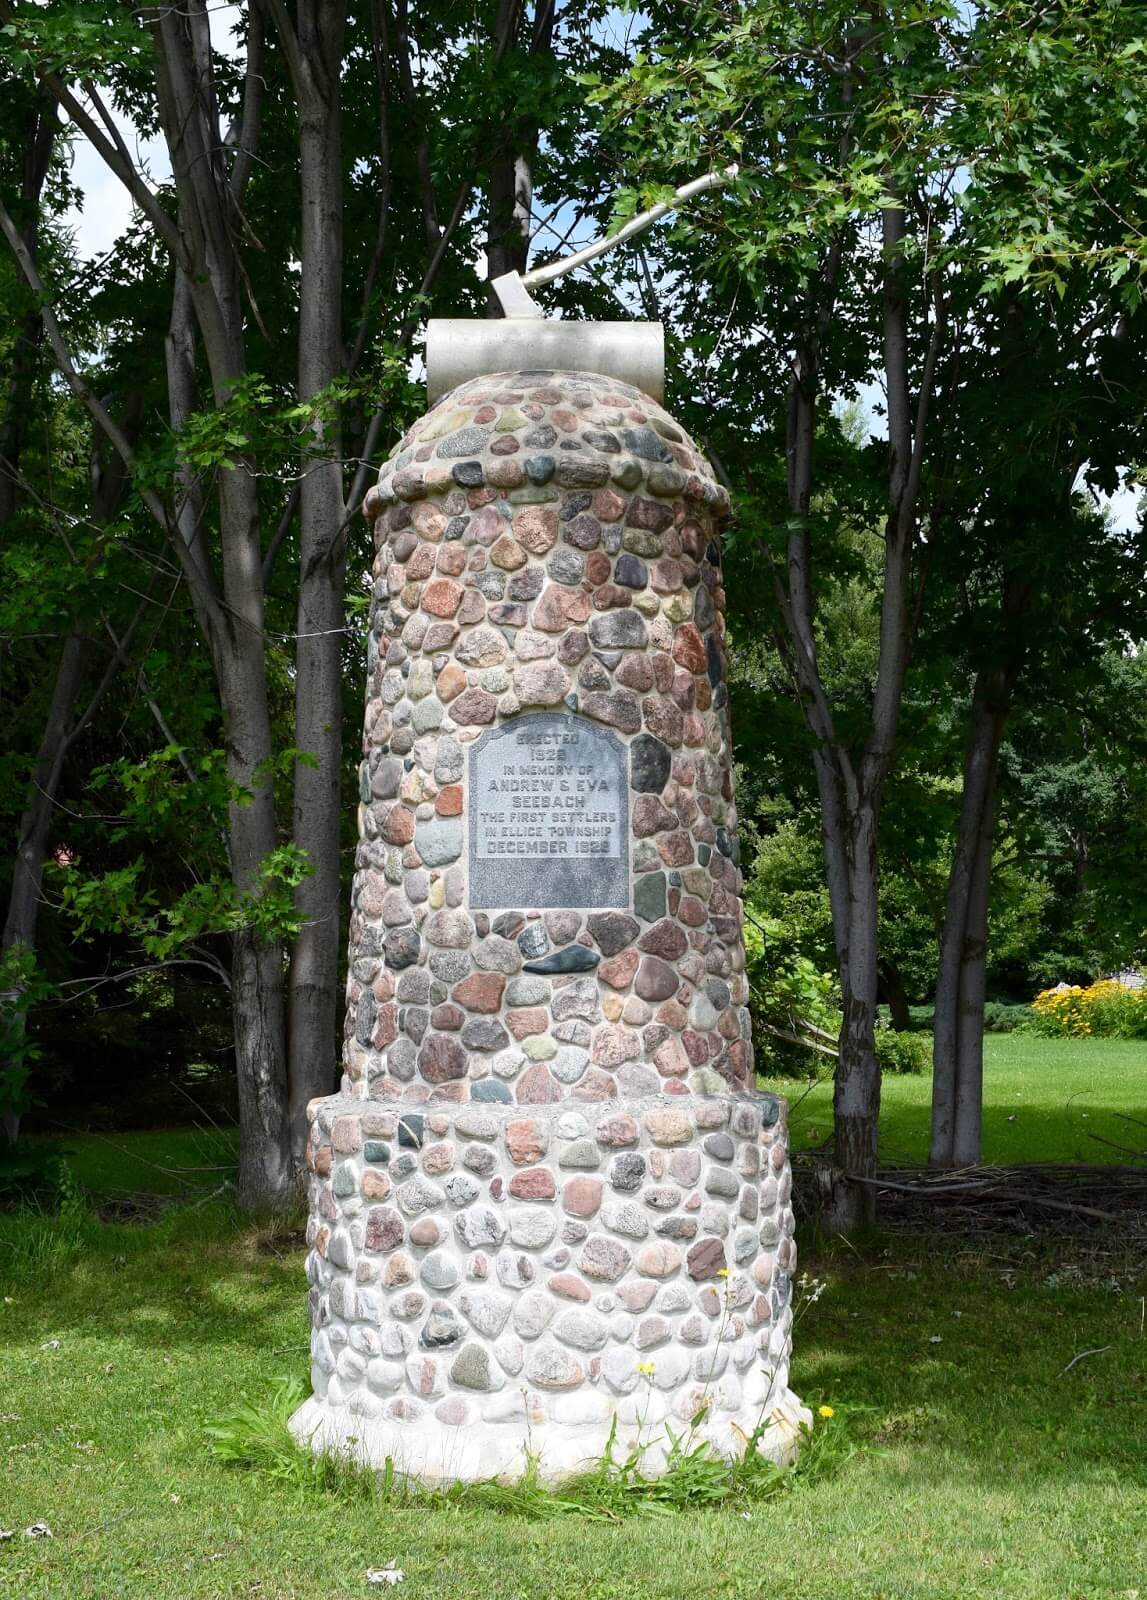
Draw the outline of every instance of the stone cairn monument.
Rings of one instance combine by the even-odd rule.
[[[649,395],[603,372],[546,368],[491,372],[461,383],[407,433],[366,501],[376,549],[342,1092],[311,1104],[309,1257],[313,1394],[292,1419],[296,1437],[434,1481],[520,1473],[531,1453],[549,1479],[589,1467],[615,1430],[619,1452],[640,1441],[649,1472],[664,1464],[666,1425],[733,1455],[752,1438],[775,1460],[790,1456],[806,1413],[787,1387],[795,1249],[783,1101],[754,1091],[731,760],[718,528],[728,500],[696,446]]]

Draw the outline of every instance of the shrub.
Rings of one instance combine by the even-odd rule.
[[[1029,1005],[1000,1002],[986,1002],[984,1009],[984,1026],[986,1032],[999,1033],[1007,1033],[1029,1026],[1031,1019],[1031,1009]]]
[[[915,1032],[903,1032],[882,1028],[875,1031],[876,1057],[884,1072],[902,1075],[920,1075],[930,1070],[932,1065],[932,1040],[928,1034]]]
[[[1114,980],[1100,980],[1085,988],[1075,985],[1046,990],[1037,995],[1028,1011],[1036,1033],[1049,1037],[1147,1038],[1147,988],[1135,989]]]

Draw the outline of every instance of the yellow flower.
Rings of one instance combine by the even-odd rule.
[[[834,1408],[828,1405],[821,1405],[818,1409],[818,1415],[823,1419],[827,1420],[832,1418],[835,1414]]]
[[[656,1370],[655,1363],[649,1362],[638,1364],[636,1369],[639,1374],[650,1376],[654,1374]]]
[[[716,1275],[720,1278],[728,1279],[729,1275],[729,1269],[723,1268],[718,1270]]]

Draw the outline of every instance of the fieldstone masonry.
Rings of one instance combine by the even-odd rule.
[[[365,502],[377,542],[342,1091],[311,1106],[309,1229],[314,1396],[293,1419],[297,1435],[434,1479],[520,1471],[528,1448],[555,1478],[599,1456],[615,1421],[620,1439],[651,1442],[646,1465],[660,1464],[663,1426],[690,1423],[727,1454],[767,1423],[761,1446],[778,1459],[791,1451],[804,1413],[786,1385],[795,1251],[783,1101],[754,1093],[724,658],[724,604],[718,536],[728,497],[691,441],[647,395],[593,373],[501,373],[461,385],[409,431]]]

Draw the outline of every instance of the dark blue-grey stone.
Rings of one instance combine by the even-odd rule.
[[[637,427],[623,430],[622,436],[625,447],[634,455],[644,460],[668,462],[673,460],[671,452],[661,438],[649,427]]]
[[[762,1094],[758,1099],[763,1126],[768,1127],[774,1126],[780,1118],[780,1104],[777,1098],[768,1094]]]
[[[716,829],[716,842],[719,852],[728,858],[732,858],[733,850],[733,843],[732,836],[726,828],[721,826]]]
[[[791,1281],[788,1274],[779,1270],[774,1277],[772,1294],[774,1319],[779,1315],[789,1303],[791,1295]]]
[[[390,1145],[384,1141],[372,1140],[365,1140],[363,1148],[364,1160],[369,1163],[384,1164],[390,1162],[391,1150]]]
[[[571,520],[589,509],[592,503],[592,494],[584,492],[564,495],[561,502],[559,516],[560,520],[565,521]]]
[[[464,461],[454,465],[452,469],[452,477],[459,486],[467,488],[481,487],[484,482],[484,471],[481,463],[477,461]]]
[[[665,916],[667,904],[666,878],[664,872],[650,872],[638,876],[635,881],[633,899],[635,913],[644,921],[653,923]]]
[[[384,941],[384,958],[386,966],[394,970],[400,970],[413,964],[418,960],[421,948],[421,937],[417,930],[409,927],[392,929],[386,934]]]
[[[418,1170],[418,1163],[417,1156],[411,1152],[407,1151],[399,1155],[393,1162],[391,1166],[391,1177],[396,1184]]]
[[[715,636],[711,633],[707,640],[706,648],[707,662],[707,673],[711,683],[714,687],[719,684],[722,678],[722,663],[720,649]]]
[[[509,911],[500,913],[494,920],[492,926],[493,933],[503,938],[512,938],[521,927],[524,919],[520,912]]]
[[[720,544],[715,540],[710,540],[706,548],[705,557],[712,565],[716,566],[720,564],[722,551]]]
[[[526,458],[524,462],[524,467],[527,478],[531,483],[540,486],[546,484],[553,476],[556,466],[555,458],[547,453]]]
[[[708,977],[705,982],[704,986],[706,994],[716,1010],[720,1011],[726,1009],[731,1002],[731,991],[728,983],[717,977]]]
[[[697,851],[698,863],[703,866],[708,866],[712,856],[712,851],[711,846],[707,843],[698,844]]]
[[[449,1347],[461,1341],[465,1333],[464,1325],[449,1305],[444,1302],[435,1302],[420,1335],[419,1343],[425,1348],[432,1349]]]
[[[592,447],[607,453],[614,454],[620,452],[621,444],[615,434],[606,430],[587,429],[582,431],[582,439]]]
[[[646,588],[648,580],[648,570],[645,562],[633,554],[625,552],[618,557],[614,570],[614,579],[617,584],[637,590]]]
[[[694,609],[693,620],[696,627],[703,632],[712,626],[714,618],[714,609],[711,595],[706,585],[698,584],[694,599]]]
[[[512,1093],[508,1085],[495,1078],[474,1080],[471,1085],[471,1101],[510,1104],[514,1103]]]
[[[523,969],[527,973],[542,975],[576,973],[592,971],[600,964],[600,955],[584,946],[575,944],[554,952],[538,960],[525,963]]]
[[[447,435],[438,443],[436,455],[443,458],[458,458],[475,455],[483,449],[487,441],[488,430],[480,427],[468,426]]]
[[[633,739],[630,748],[630,785],[635,791],[659,794],[664,788],[670,776],[672,761],[671,749],[662,741],[653,735],[645,733]]]
[[[540,957],[547,952],[549,941],[544,925],[540,920],[528,924],[518,937],[517,942],[523,956],[528,959]]]
[[[732,1160],[735,1152],[734,1142],[730,1135],[724,1132],[716,1132],[705,1136],[702,1146],[705,1153],[715,1160],[726,1162]]]
[[[463,537],[470,519],[468,515],[458,515],[451,518],[446,525],[443,536],[446,541],[454,541]]]
[[[422,1147],[425,1119],[421,1113],[408,1112],[399,1119],[398,1128],[398,1142],[401,1147],[405,1147],[418,1149]]]

